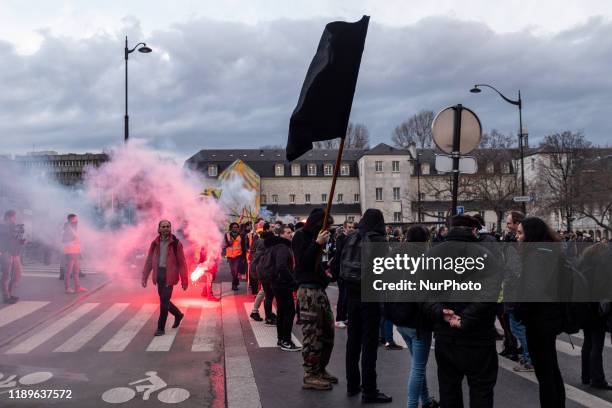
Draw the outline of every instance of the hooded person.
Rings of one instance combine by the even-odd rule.
[[[303,347],[302,351],[304,372],[303,389],[328,390],[339,380],[327,372],[326,368],[329,363],[334,343],[334,318],[330,303],[325,290],[330,280],[323,268],[321,261],[321,254],[331,234],[326,230],[322,230],[325,214],[322,209],[318,208],[311,212],[303,228],[297,231],[292,240],[292,247],[295,263],[295,277],[298,287],[297,296],[303,333]]]
[[[361,302],[361,259],[362,245],[371,242],[386,242],[385,222],[382,212],[377,209],[367,209],[358,225],[358,232],[347,239],[340,256],[340,277],[344,279],[348,294],[348,317],[349,323],[347,333],[346,359],[347,394],[350,396],[355,395],[362,391],[362,402],[369,403],[392,403],[392,398],[379,391],[377,387],[376,365],[378,344],[378,335],[381,316],[380,304],[376,302]],[[361,374],[359,364],[360,356],[361,358]]]

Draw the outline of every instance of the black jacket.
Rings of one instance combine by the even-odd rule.
[[[295,278],[298,285],[307,285],[315,287],[324,288],[328,285],[330,280],[325,273],[321,260],[322,246],[316,243],[316,239],[320,230],[317,226],[323,219],[324,215],[322,211],[317,212],[313,212],[308,218],[305,226],[297,231],[294,235],[291,244],[295,262]]]
[[[291,249],[291,241],[281,237],[271,235],[264,240],[264,245],[266,249],[270,248],[272,258],[274,267],[274,271],[273,276],[275,276],[271,283],[274,288],[295,289],[296,285],[293,270],[293,255]]]
[[[424,313],[431,322],[437,340],[455,342],[459,344],[488,345],[495,344],[496,334],[495,323],[497,303],[491,302],[429,302],[424,304]],[[469,229],[459,228],[452,228],[444,242],[433,247],[427,252],[427,256],[434,257],[448,255],[448,247],[459,242],[470,243],[463,247],[469,256],[479,257],[484,253],[488,253],[489,259],[494,259],[493,254],[485,247],[479,244],[477,238],[473,236]],[[461,328],[452,328],[443,318],[442,309],[450,309],[460,316],[462,324]]]

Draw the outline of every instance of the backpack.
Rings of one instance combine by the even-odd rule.
[[[370,234],[377,234],[372,232],[369,232],[363,235],[360,233],[354,233],[347,238],[341,253],[340,256],[340,277],[345,281],[355,283],[361,283],[361,258],[362,242],[371,242],[370,238]]]
[[[259,258],[256,267],[256,272],[259,280],[267,282],[272,282],[275,271],[275,267],[274,258],[272,252],[272,247],[268,247],[263,250],[263,252]]]
[[[589,286],[588,281],[582,272],[577,269],[569,260],[566,259],[559,265],[563,273],[559,275],[560,279],[564,284],[562,290],[562,295],[565,301],[561,304],[562,310],[562,332],[569,334],[573,334],[578,333],[591,314],[588,301],[589,293]]]

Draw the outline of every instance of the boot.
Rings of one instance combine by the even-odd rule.
[[[330,382],[325,380],[319,376],[312,374],[305,374],[304,376],[302,389],[321,390],[331,390],[332,386]]]

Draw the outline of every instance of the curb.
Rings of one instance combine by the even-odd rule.
[[[79,296],[68,304],[49,316],[45,317],[45,318],[38,321],[27,328],[22,330],[18,333],[0,343],[0,348],[5,346],[9,344],[18,338],[26,334],[45,323],[45,322],[58,316],[65,312],[65,311],[82,302],[89,297],[95,293],[99,291],[109,283],[112,281],[110,279],[103,282],[93,289],[84,294]]]

